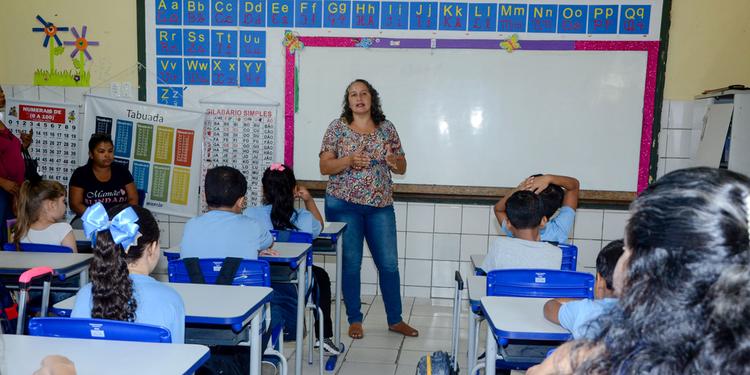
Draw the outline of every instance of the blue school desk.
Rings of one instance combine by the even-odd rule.
[[[259,259],[268,261],[273,264],[285,264],[297,271],[297,290],[298,294],[297,309],[297,322],[295,340],[295,374],[302,374],[302,363],[304,317],[305,299],[307,288],[306,272],[308,267],[307,262],[307,257],[312,248],[312,244],[302,243],[275,242],[272,248],[280,253],[279,255],[267,256],[259,256]]]
[[[20,276],[22,273],[31,268],[44,266],[52,268],[60,280],[64,280],[80,273],[80,286],[85,285],[88,281],[88,267],[94,255],[90,254],[70,253],[50,253],[30,252],[0,251],[0,275],[7,276]]]
[[[468,349],[467,372],[470,372],[476,364],[477,356],[477,336],[480,324],[485,319],[481,314],[481,298],[486,297],[486,276],[474,275],[470,275],[468,279],[468,295],[470,311],[468,318],[468,334],[467,343]]]
[[[236,345],[239,341],[247,339],[250,344],[250,375],[260,374],[261,358],[262,354],[260,336],[263,306],[270,301],[272,289],[265,287],[242,287],[227,285],[197,284],[181,283],[165,283],[175,289],[181,297],[185,305],[186,337],[186,342],[191,343],[219,344],[224,345]],[[52,311],[63,316],[69,316],[75,302],[75,296],[54,305]],[[220,331],[223,335],[217,335],[206,330]],[[190,325],[201,325],[201,328],[195,328]],[[212,337],[206,340],[207,333]]]
[[[320,233],[319,238],[328,238],[335,246],[335,252],[316,249],[313,253],[323,255],[336,255],[336,285],[335,294],[334,327],[334,338],[336,346],[341,348],[341,325],[340,321],[341,313],[341,305],[342,285],[341,281],[342,269],[343,233],[346,228],[347,224],[343,222],[327,222]],[[331,371],[335,368],[335,359],[331,366],[326,365],[326,370]]]
[[[187,344],[171,344],[79,339],[14,335],[4,335],[4,367],[8,374],[31,374],[39,368],[42,359],[49,355],[62,355],[74,362],[78,374],[99,374],[103,373],[115,375],[144,374],[187,374],[195,372],[210,356],[207,346]]]
[[[549,341],[565,341],[571,338],[570,332],[558,325],[546,320],[543,314],[543,306],[550,299],[546,298],[520,297],[481,297],[481,308],[487,321],[486,353],[485,362],[485,373],[494,375],[498,348],[497,340],[503,339]]]
[[[474,272],[474,275],[486,275],[485,271],[481,269],[481,267],[484,261],[486,255],[484,254],[473,254],[475,255],[470,255],[470,257],[472,268]]]

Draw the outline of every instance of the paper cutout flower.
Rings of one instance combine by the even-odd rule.
[[[355,43],[355,47],[369,48],[373,45],[374,41],[372,38],[361,38],[357,39],[354,39]]]
[[[40,15],[37,15],[36,18],[44,27],[42,28],[38,27],[32,28],[32,32],[44,32],[46,36],[43,42],[43,47],[47,47],[49,42],[50,38],[54,38],[58,46],[62,46],[63,44],[57,35],[57,31],[68,31],[68,27],[59,27],[50,22],[45,21]]]
[[[304,49],[304,45],[299,39],[299,34],[295,33],[290,30],[286,30],[283,41],[283,45],[288,49],[289,53],[294,54],[298,50]]]
[[[518,36],[517,34],[513,34],[510,38],[500,43],[500,47],[510,53],[517,49],[521,49],[521,44],[519,43]]]
[[[75,27],[71,27],[70,30],[76,39],[75,41],[65,41],[64,44],[68,46],[75,46],[75,48],[69,57],[74,58],[80,52],[84,54],[88,60],[93,60],[87,49],[88,46],[98,46],[100,42],[96,41],[90,41],[86,39],[87,27],[86,25],[83,25],[81,34],[79,35]]]

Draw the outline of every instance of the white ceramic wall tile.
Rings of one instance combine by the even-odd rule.
[[[174,223],[170,222],[169,227],[169,235],[171,246],[175,246],[180,245],[182,240],[185,224],[183,223]]]
[[[465,283],[468,283],[468,277],[474,274],[474,270],[471,264],[471,262],[465,262],[461,261],[459,265],[459,269],[463,278]]]
[[[185,223],[191,219],[190,217],[186,217],[173,215],[169,215],[169,221],[172,222],[181,223]]]
[[[377,273],[377,269],[372,258],[370,257],[363,257],[362,261],[361,274],[361,283],[378,283]]]
[[[158,223],[159,228],[160,232],[160,236],[159,240],[160,244],[160,248],[169,248],[172,244],[172,242],[170,236],[171,231],[170,230],[170,224],[165,222],[166,223]]]
[[[692,166],[691,159],[684,159],[666,158],[665,163],[665,174],[675,170],[686,168]]]
[[[693,129],[688,130],[678,129],[668,129],[667,132],[669,134],[667,138],[667,150],[666,157],[670,158],[677,157],[686,158],[690,156]]]
[[[433,233],[428,233],[406,232],[406,258],[428,259],[432,259],[433,237]]]
[[[433,259],[440,260],[450,260],[457,261],[460,257],[460,240],[461,236],[458,234],[451,234],[437,233],[434,235],[433,246]]]
[[[435,204],[435,226],[434,231],[438,233],[461,233],[461,223],[462,209],[461,205]]]
[[[596,267],[596,258],[602,246],[602,241],[598,240],[593,240],[577,239],[573,242],[578,248],[578,252],[577,269],[581,269],[584,267]]]
[[[83,105],[85,100],[84,95],[89,92],[89,88],[75,87],[66,87],[64,90],[64,101],[67,103],[71,103],[76,104]]]
[[[403,295],[406,297],[411,297],[430,298],[431,292],[431,288],[425,287],[405,286]]]
[[[407,223],[407,203],[397,202],[394,203],[394,207],[396,219],[397,231],[406,231]]]
[[[664,100],[661,105],[661,127],[662,129],[666,129],[669,122],[669,112],[670,108],[669,107],[672,102],[671,100]]]
[[[460,261],[469,261],[472,254],[486,254],[488,249],[488,236],[480,235],[461,235],[461,252]]]
[[[405,258],[406,254],[406,232],[397,232],[397,244],[398,258],[401,258],[399,259]]]
[[[659,133],[658,136],[658,154],[659,158],[666,157],[669,132],[666,128],[662,128]]]
[[[660,157],[658,161],[657,172],[657,178],[661,177],[662,176],[666,173],[666,159]]]
[[[670,104],[670,113],[668,125],[668,128],[673,129],[677,128],[686,129],[692,128],[693,118],[693,101],[672,101]]]
[[[600,240],[602,237],[602,232],[603,210],[591,209],[577,209],[575,220],[574,239],[596,239]]]
[[[624,210],[605,210],[604,212],[603,233],[602,238],[606,241],[621,239],[624,237],[624,230],[628,219],[630,215],[628,211]]]
[[[56,103],[60,103],[64,102],[65,96],[63,87],[44,86],[40,86],[39,95],[40,101],[51,102]]]
[[[432,287],[450,287],[455,284],[454,277],[455,271],[459,269],[459,262],[451,261],[432,261]]]
[[[105,86],[107,87],[92,87],[89,92],[93,95],[99,96],[110,97],[110,90],[109,86]]]
[[[361,283],[361,295],[376,295],[377,293],[377,285],[375,284],[367,284],[363,283],[362,285]],[[346,313],[342,311],[343,315],[344,314]]]
[[[407,231],[412,232],[433,232],[434,226],[434,214],[435,206],[434,204],[414,203],[408,203],[407,216]]]
[[[432,287],[431,290],[431,296],[432,298],[436,298],[453,299],[455,296],[455,288],[445,287]]]
[[[482,234],[487,235],[489,232],[489,213],[488,215],[489,206],[465,205],[463,206],[462,221],[462,234]]]
[[[488,210],[489,214],[488,220],[489,222],[489,234],[492,235],[497,235],[504,236],[506,235],[504,231],[503,232],[500,224],[497,219],[497,218],[494,213],[494,209],[491,205]]]
[[[19,85],[13,85],[11,90],[4,89],[4,91],[8,96],[8,91],[12,91],[12,94],[10,96],[16,99],[39,100],[39,86]]]
[[[418,286],[431,286],[432,262],[429,260],[418,260],[406,259],[405,262],[405,276],[404,274],[405,285]]]

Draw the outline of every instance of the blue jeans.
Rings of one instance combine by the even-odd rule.
[[[361,269],[363,250],[363,240],[366,239],[374,262],[378,270],[379,282],[387,317],[388,324],[392,325],[402,321],[402,309],[400,293],[400,279],[398,261],[395,213],[392,205],[380,208],[352,203],[327,195],[325,199],[325,214],[328,221],[346,222],[347,226],[343,236],[343,253],[342,290],[349,323],[362,322],[360,291],[361,291]]]

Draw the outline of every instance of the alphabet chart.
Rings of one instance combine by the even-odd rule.
[[[33,130],[33,141],[29,148],[30,155],[38,161],[38,173],[46,179],[58,181],[66,186],[73,172],[78,165],[79,142],[81,131],[79,124],[80,107],[76,105],[53,103],[13,99],[8,99],[6,104],[7,112],[6,124],[19,139],[21,131],[28,133]]]
[[[202,176],[205,177],[206,170],[218,166],[228,166],[238,169],[248,180],[248,206],[260,205],[262,201],[261,188],[261,178],[266,168],[274,161],[275,145],[276,106],[260,105],[243,105],[212,103],[207,103],[204,133],[204,156]],[[205,212],[205,196],[202,201],[202,208]]]

